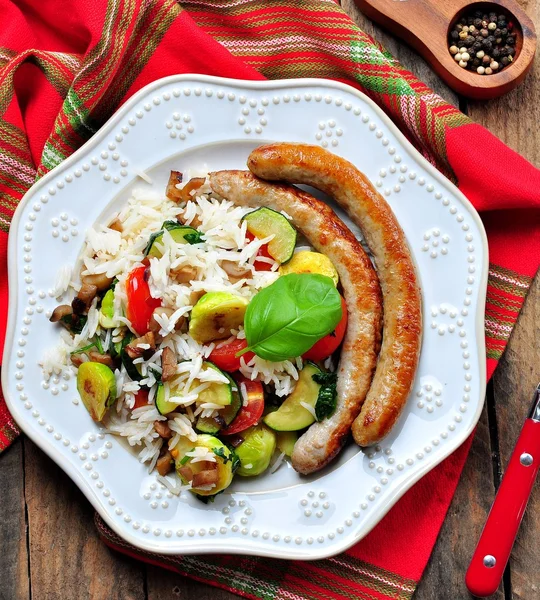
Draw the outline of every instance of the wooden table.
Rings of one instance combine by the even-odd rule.
[[[237,598],[228,593],[181,577],[167,571],[130,560],[107,549],[98,538],[93,523],[93,509],[69,478],[27,438],[20,438],[0,459],[0,600],[84,600],[176,600],[223,600]],[[469,598],[462,578],[527,410],[532,392],[539,378],[540,333],[540,280],[537,276],[504,356],[488,389],[487,401],[464,472],[432,556],[415,596],[416,600],[455,600]],[[352,0],[342,0],[343,7],[364,31],[374,35],[410,69],[447,100],[465,112],[535,164],[540,167],[540,136],[537,129],[540,122],[540,61],[520,88],[498,100],[487,103],[470,102],[458,97],[441,82],[418,55],[375,27],[360,14]],[[533,600],[540,597],[540,543],[540,489],[534,489],[503,583],[494,598]],[[536,24],[540,22],[540,0],[518,0]],[[491,172],[478,175],[495,178],[502,165],[494,164]]]

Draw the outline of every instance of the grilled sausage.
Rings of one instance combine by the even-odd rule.
[[[354,439],[361,446],[368,446],[378,442],[387,435],[401,413],[413,385],[420,354],[422,329],[421,297],[415,269],[404,234],[388,204],[359,170],[347,161],[319,147],[305,144],[278,143],[259,147],[250,154],[247,165],[255,175],[267,180],[276,180],[309,185],[333,197],[361,230],[374,258],[382,290],[384,311],[383,342],[372,384],[362,409],[352,428]],[[342,362],[346,365],[346,358],[342,356]]]
[[[277,211],[285,210],[291,217],[295,225],[317,250],[327,255],[334,264],[339,274],[348,310],[348,326],[342,349],[342,355],[337,382],[337,408],[332,416],[311,426],[296,442],[292,459],[293,467],[300,473],[307,474],[318,470],[326,465],[340,450],[346,439],[353,421],[357,416],[368,391],[375,367],[380,343],[382,315],[381,293],[376,274],[367,255],[358,241],[327,204],[302,191],[290,186],[271,184],[261,181],[247,171],[222,171],[210,174],[210,185],[213,191],[239,205],[254,207],[266,206]]]

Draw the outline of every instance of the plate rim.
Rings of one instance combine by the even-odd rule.
[[[241,543],[222,548],[217,539],[203,544],[207,547],[191,551],[187,549],[181,553],[201,555],[215,553],[240,554],[296,560],[318,560],[335,556],[345,551],[360,541],[385,517],[388,512],[409,489],[461,446],[475,429],[482,412],[485,401],[486,378],[485,331],[484,324],[489,262],[488,241],[482,220],[472,204],[457,186],[436,169],[412,144],[384,111],[364,93],[345,83],[321,78],[299,78],[276,80],[244,80],[189,73],[160,78],[140,89],[121,106],[113,114],[87,142],[31,186],[20,201],[14,213],[10,226],[11,235],[8,240],[8,316],[2,364],[7,364],[7,358],[13,347],[15,332],[14,318],[18,300],[18,272],[16,268],[18,233],[22,213],[34,194],[95,146],[99,144],[140,99],[164,85],[188,81],[220,85],[228,85],[249,90],[271,90],[315,86],[354,95],[369,106],[422,167],[437,181],[444,186],[450,186],[453,192],[461,201],[478,228],[483,252],[482,269],[475,315],[475,338],[479,364],[479,391],[482,396],[469,426],[447,444],[437,457],[426,463],[397,489],[392,491],[380,504],[378,518],[360,528],[358,535],[347,538],[341,543],[335,542],[319,550],[310,546],[309,556],[301,556],[280,546],[272,551],[273,546],[255,551]],[[114,520],[101,507],[81,473],[51,444],[41,435],[28,426],[22,412],[14,401],[9,390],[7,369],[2,369],[1,382],[7,407],[20,429],[72,479],[108,526],[123,540],[141,550],[167,555],[178,554],[178,550],[167,549],[149,539],[145,540],[133,536],[130,531]]]

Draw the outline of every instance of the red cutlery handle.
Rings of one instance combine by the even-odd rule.
[[[529,418],[525,422],[517,442],[471,561],[465,580],[468,590],[476,596],[484,597],[495,593],[501,580],[534,483],[540,464],[540,423]]]

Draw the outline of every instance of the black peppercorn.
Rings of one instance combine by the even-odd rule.
[[[462,17],[459,22],[460,24],[465,25],[467,24],[467,19],[464,17]]]
[[[480,28],[482,25],[482,21],[481,17],[476,16],[478,13],[475,14],[476,17],[473,23],[475,27]]]
[[[472,45],[471,50],[475,53],[476,53],[481,50],[482,46],[482,44],[481,43],[477,41]]]
[[[488,30],[484,28],[480,30],[480,34],[483,38],[487,38],[489,34]]]
[[[470,47],[474,44],[475,40],[474,37],[469,35],[466,39],[465,37],[464,43],[465,47]]]
[[[508,33],[508,29],[505,27],[504,26],[501,30],[501,36],[503,39],[507,37]]]
[[[516,52],[515,48],[511,47],[512,48],[508,48],[508,56],[510,57],[514,57],[516,53]]]
[[[515,44],[515,38],[512,36],[508,36],[506,40],[507,45],[512,46]]]
[[[493,32],[493,36],[494,34],[495,38],[497,38],[501,37],[501,30],[502,29],[498,28]]]
[[[501,60],[501,64],[505,66],[507,66],[509,64],[509,60],[507,56],[504,56]]]
[[[481,20],[483,16],[483,14],[482,12],[477,10],[477,11],[474,12],[474,17]]]
[[[451,40],[455,41],[459,40],[459,33],[455,30],[453,30],[450,34],[450,36]]]
[[[496,48],[492,50],[491,54],[492,58],[497,59],[499,59],[501,55],[500,50],[497,48]]]
[[[493,44],[495,41],[495,36],[491,35],[489,35],[487,39],[487,40]]]
[[[475,68],[479,66],[481,64],[481,60],[477,58],[474,58],[472,62],[472,66]]]
[[[484,51],[491,51],[492,49],[492,45],[490,41],[486,39],[482,41],[482,47]]]

